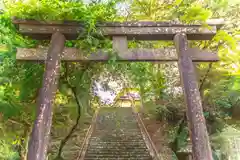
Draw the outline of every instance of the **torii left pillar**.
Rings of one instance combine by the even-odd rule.
[[[29,143],[28,148],[27,160],[44,160],[46,159],[48,144],[50,133],[52,122],[52,108],[58,85],[60,70],[61,53],[63,52],[65,40],[65,36],[59,32],[57,32],[52,35],[50,46],[48,50],[47,60],[46,60],[44,77],[43,78],[43,82],[37,106],[37,115],[32,131]]]

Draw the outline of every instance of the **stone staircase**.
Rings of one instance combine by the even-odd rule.
[[[132,108],[113,107],[115,108],[101,108],[96,118],[96,123],[94,126],[91,136],[88,141],[88,145],[82,159],[87,160],[100,160],[98,159],[105,160],[153,160],[152,156],[151,156],[143,137],[137,121],[135,113],[133,113]]]

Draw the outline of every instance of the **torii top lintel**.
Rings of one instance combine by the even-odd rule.
[[[130,21],[132,22],[112,22],[98,23],[97,26],[104,36],[108,37],[119,36],[126,36],[128,40],[173,40],[175,34],[182,32],[186,33],[188,40],[208,40],[212,39],[215,35],[218,29],[223,25],[222,21],[216,20],[211,20],[207,23],[209,27],[204,27],[201,25],[190,25],[182,24],[171,22],[151,22],[143,21],[137,22]],[[72,21],[63,21],[65,22],[54,21],[48,22],[32,20],[26,20],[14,19],[13,23],[18,26],[20,33],[26,36],[28,36],[34,39],[42,40],[46,40],[51,38],[52,33],[59,31],[65,35],[66,39],[71,40],[77,39],[79,37],[79,33],[83,32],[84,28],[82,24]]]

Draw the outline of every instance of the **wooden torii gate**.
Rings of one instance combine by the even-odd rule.
[[[112,38],[113,43],[113,47],[118,53],[119,61],[145,61],[149,62],[164,61],[178,61],[179,69],[180,74],[187,107],[187,112],[193,147],[193,160],[212,160],[212,154],[205,122],[198,85],[195,74],[193,62],[213,62],[219,60],[216,54],[207,51],[203,51],[193,48],[189,48],[188,44],[188,40],[209,40],[214,37],[220,24],[210,24],[210,28],[204,28],[200,25],[187,25],[164,22],[126,22],[122,23],[114,22],[112,23],[104,23],[97,26],[104,36]],[[74,22],[42,22],[31,20],[18,20],[16,19],[12,22],[17,25],[21,34],[40,40],[45,40],[52,39],[49,48],[31,48],[33,49],[18,48],[16,58],[20,61],[45,61],[45,71],[40,95],[39,99],[37,116],[35,121],[29,143],[27,160],[46,160],[47,149],[52,121],[52,108],[53,102],[57,88],[61,61],[74,61],[78,62],[85,61],[106,61],[110,58],[107,53],[101,50],[90,55],[85,55],[76,48],[64,48],[65,40],[75,40],[84,29],[81,24]],[[163,49],[128,49],[128,40],[170,40],[175,42],[175,48]],[[176,52],[178,57],[168,55],[172,52]]]

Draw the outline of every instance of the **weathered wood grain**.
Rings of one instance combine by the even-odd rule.
[[[177,21],[135,21],[115,22],[117,21],[113,22],[97,22],[96,25],[100,27],[104,26],[113,27],[130,27],[128,26],[137,27],[161,27],[182,26],[201,26],[201,24],[184,24]],[[29,24],[38,25],[43,24],[43,25],[47,24],[52,25],[66,25],[70,26],[75,25],[84,26],[83,23],[75,21],[63,20],[65,21],[44,21],[30,20],[14,18],[12,20],[14,24]],[[217,26],[218,28],[224,25],[224,19],[210,19],[206,21],[206,25],[207,24],[211,26]]]
[[[180,24],[172,22],[122,22],[124,23],[116,22],[111,23],[107,22],[105,23],[98,23],[97,27],[99,32],[101,32],[104,36],[112,38],[114,36],[126,36],[128,40],[173,40],[175,34],[180,33],[185,33],[189,40],[211,40],[216,33],[217,29],[217,25],[212,24],[207,28],[200,25],[188,25]],[[25,20],[15,20],[12,22],[18,25],[19,30],[22,34],[33,38],[42,40],[45,39],[50,39],[52,33],[58,31],[64,34],[67,39],[75,39],[79,37],[79,33],[84,32],[84,28],[81,23],[65,21],[63,22],[42,22],[30,20],[29,21]]]
[[[185,95],[185,99],[187,107],[187,113],[189,122],[192,144],[193,144],[192,149],[193,147],[193,159],[196,160],[212,160],[212,153],[209,141],[209,139],[207,131],[205,119],[203,114],[203,110],[201,100],[201,98],[196,77],[193,63],[188,53],[189,52],[188,47],[187,39],[186,35],[181,33],[176,35],[174,40],[177,51],[179,58],[178,65],[179,63],[179,69],[183,86],[183,90]]]
[[[113,36],[127,36],[128,41],[129,40],[173,40],[174,36],[178,33],[186,33],[189,39],[194,40],[208,40],[212,38],[216,33],[216,27],[212,25],[211,29],[202,28],[201,26],[174,26],[174,25],[170,27],[120,27],[102,27],[98,30],[102,31],[103,35],[112,37]]]
[[[52,37],[50,46],[47,52],[47,56],[46,60],[45,71],[43,79],[43,83],[39,97],[39,99],[37,105],[37,116],[35,121],[33,127],[28,147],[28,152],[27,159],[30,160],[44,160],[46,159],[48,143],[49,143],[49,138],[52,122],[52,107],[57,89],[60,69],[60,60],[61,60],[60,56],[64,48],[64,45],[65,39],[64,35],[58,32],[57,32],[52,35]]]
[[[178,59],[176,52],[176,49],[172,48],[168,48],[166,49],[125,49],[117,55],[117,60],[120,61],[147,61],[151,62],[158,61],[177,61]],[[74,48],[65,48],[61,56],[61,60],[66,61],[108,61],[111,57],[107,51],[103,51],[99,50],[98,52],[90,54],[85,53],[82,51],[78,49]],[[45,47],[41,47],[37,48],[18,48],[17,51],[16,59],[20,61],[42,61],[46,60],[47,54],[47,48]],[[188,49],[187,53],[191,58],[194,62],[211,62],[218,61],[219,59],[217,55],[208,51],[200,51],[197,49]]]
[[[128,44],[127,37],[125,36],[114,36],[113,39],[113,49],[119,53],[126,52],[128,49]]]

